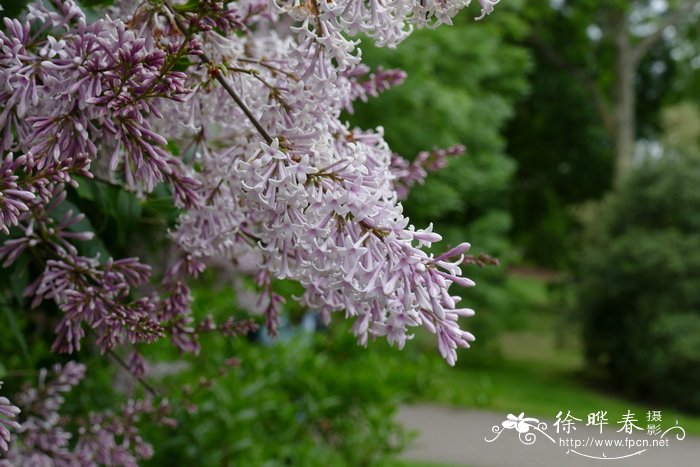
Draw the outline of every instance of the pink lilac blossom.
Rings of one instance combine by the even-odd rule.
[[[53,351],[70,353],[79,350],[84,333],[83,322],[95,332],[97,345],[104,351],[123,343],[151,342],[163,336],[164,332],[162,326],[155,318],[157,303],[151,296],[133,300],[129,299],[129,290],[145,283],[150,275],[150,267],[140,263],[134,258],[107,261],[104,265],[100,265],[96,259],[79,256],[72,256],[58,260],[48,260],[43,274],[26,289],[25,295],[33,297],[35,306],[45,299],[52,299],[65,314],[56,329],[57,337],[52,347]]]
[[[385,70],[380,67],[372,72],[370,68],[364,64],[360,64],[352,70],[348,70],[342,74],[351,82],[351,90],[347,97],[348,101],[343,103],[343,108],[353,114],[353,108],[352,103],[358,99],[365,102],[371,97],[376,97],[382,92],[399,85],[406,79],[406,72],[396,69]]]
[[[68,430],[68,419],[60,414],[66,395],[85,377],[85,366],[74,361],[63,365],[54,365],[49,373],[45,368],[40,371],[38,384],[24,389],[17,399],[23,413],[29,414],[18,423],[13,421],[12,428],[17,431],[22,443],[14,443],[9,446],[1,445],[7,451],[0,461],[0,466],[34,465],[41,466],[110,465],[137,466],[139,460],[149,459],[153,454],[153,449],[139,434],[137,424],[143,416],[148,416],[165,425],[172,425],[173,420],[168,417],[169,407],[166,400],[156,406],[151,400],[127,402],[118,415],[110,412],[89,413],[85,419],[75,418],[70,420],[78,429],[74,432]],[[0,414],[6,414],[5,399],[0,397]],[[3,419],[0,417],[0,440],[4,440]],[[8,412],[15,415],[20,412],[17,407],[9,406]]]
[[[157,317],[159,322],[163,323],[169,330],[172,342],[181,352],[198,354],[200,347],[194,322],[190,312],[190,307],[192,300],[190,290],[186,284],[186,279],[190,277],[195,278],[204,270],[205,265],[190,255],[185,255],[166,270],[162,283],[163,292],[169,295],[162,300]]]
[[[448,158],[462,155],[465,151],[465,147],[461,145],[456,145],[443,149],[434,149],[431,151],[422,151],[410,162],[396,153],[392,154],[391,165],[391,170],[395,177],[394,185],[400,199],[405,199],[413,185],[425,183],[424,182],[429,172],[434,172],[445,167],[448,162]]]
[[[280,311],[281,307],[285,302],[285,298],[273,291],[272,286],[272,279],[269,272],[265,271],[261,271],[258,275],[257,280],[257,285],[263,288],[260,294],[256,306],[257,309],[263,310],[263,315],[265,319],[265,325],[268,335],[273,338],[278,335],[278,330]]]
[[[21,428],[20,424],[15,420],[17,415],[21,413],[21,410],[10,402],[10,400],[3,396],[0,396],[0,452],[8,450],[11,440],[10,428],[15,431]],[[2,382],[0,382],[0,389],[2,389]]]
[[[9,234],[9,227],[13,226],[17,224],[22,213],[29,210],[28,203],[36,198],[32,192],[22,189],[17,182],[19,178],[16,172],[24,164],[24,158],[20,158],[14,159],[12,155],[8,154],[0,164],[0,231]]]
[[[146,40],[122,21],[106,18],[89,24],[81,9],[72,1],[53,1],[51,9],[40,3],[32,4],[24,21],[4,19],[6,31],[0,31],[0,100],[5,105],[0,118],[3,134],[0,144],[0,151],[20,151],[24,171],[21,190],[37,194],[37,183],[73,182],[71,173],[91,177],[90,165],[97,159],[104,161],[113,177],[119,176],[130,189],[149,192],[159,181],[167,181],[173,186],[178,203],[187,206],[197,202],[196,184],[187,177],[181,164],[164,149],[168,141],[150,129],[149,116],[161,116],[156,102],[160,99],[183,100],[191,91],[183,86],[185,75],[173,69],[175,59],[197,52],[195,43],[183,42],[178,49],[163,49],[146,46]],[[50,30],[44,38],[33,37],[31,29]],[[13,195],[19,196],[17,187],[8,187]],[[95,144],[101,137],[105,142],[99,149]]]
[[[150,192],[160,180],[170,184],[176,206],[191,207],[199,202],[198,183],[184,173],[189,170],[166,150],[167,141],[151,129],[150,118],[162,117],[157,104],[161,98],[180,102],[192,91],[183,85],[186,75],[174,69],[177,61],[198,53],[198,41],[188,37],[160,48],[122,21],[104,18],[88,24],[86,16],[73,1],[57,1],[31,4],[23,21],[4,18],[6,31],[0,31],[0,98],[3,102],[1,151],[9,151],[0,164],[0,231],[10,234],[9,227],[16,227],[15,234],[0,246],[0,258],[6,268],[27,250],[45,261],[45,271],[24,291],[35,307],[44,299],[54,300],[65,314],[56,330],[58,337],[52,349],[71,353],[79,348],[86,324],[93,329],[99,345],[104,351],[124,342],[149,342],[164,335],[163,328],[156,319],[167,302],[161,303],[156,295],[134,300],[131,291],[148,281],[150,267],[132,259],[102,261],[80,256],[73,242],[91,239],[94,233],[75,231],[83,216],[69,211],[57,220],[52,213],[66,198],[65,186],[77,186],[76,175],[93,178],[96,174],[139,193]]]
[[[31,307],[38,307],[43,300],[53,300],[65,314],[56,328],[57,337],[51,350],[62,352],[73,352],[80,349],[81,341],[85,333],[83,323],[90,327],[103,351],[125,342],[149,342],[163,335],[163,328],[156,319],[156,310],[161,304],[156,297],[130,298],[130,290],[146,283],[150,276],[150,267],[139,262],[136,258],[110,259],[101,264],[96,258],[81,257],[73,242],[93,239],[93,233],[77,231],[72,229],[85,217],[68,209],[60,218],[51,212],[65,200],[66,192],[59,187],[58,192],[45,207],[34,206],[30,217],[20,220],[18,227],[23,235],[6,241],[0,248],[0,259],[5,267],[10,266],[27,248],[46,256],[44,271],[24,290],[24,295],[31,299]]]

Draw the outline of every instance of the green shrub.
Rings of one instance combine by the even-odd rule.
[[[277,466],[380,466],[394,457],[405,445],[409,435],[393,418],[399,404],[426,391],[436,366],[446,367],[432,348],[427,352],[399,352],[382,341],[370,341],[368,350],[358,346],[347,322],[336,320],[329,328],[311,332],[295,325],[281,327],[279,337],[274,340],[239,337],[228,341],[214,334],[202,338],[203,355],[198,358],[180,355],[169,346],[156,344],[144,349],[147,359],[156,362],[178,362],[178,370],[152,382],[157,387],[183,388],[175,391],[171,402],[178,425],[176,430],[153,425],[144,427],[143,436],[156,447],[155,456],[147,465],[187,465],[215,466],[226,465]],[[202,286],[195,288],[194,312],[198,316],[212,313],[215,317],[231,306],[231,295],[224,290],[220,290],[205,279]],[[241,360],[238,366],[228,367],[225,363],[230,356]],[[190,412],[188,408],[197,406],[198,410]]]
[[[145,435],[158,448],[149,465],[172,465],[172,459],[178,459],[181,465],[245,465],[364,466],[377,465],[391,458],[405,445],[406,434],[393,418],[397,403],[408,394],[399,387],[401,381],[391,381],[389,377],[396,374],[379,353],[358,348],[350,334],[333,332],[329,333],[299,335],[287,341],[278,341],[270,345],[238,339],[230,343],[234,354],[242,360],[240,365],[212,382],[210,387],[198,385],[196,375],[202,373],[203,368],[194,366],[170,378],[169,384],[190,384],[193,395],[187,399],[199,408],[196,412],[187,413],[187,401],[172,405],[183,407],[174,414],[179,423],[177,430],[158,429]]]
[[[618,192],[604,200],[589,220],[585,248],[582,252],[577,273],[576,294],[583,325],[584,343],[588,360],[593,367],[603,370],[615,385],[631,395],[674,404],[700,413],[700,309],[700,159],[692,157],[665,157],[661,160],[646,163],[632,174]]]

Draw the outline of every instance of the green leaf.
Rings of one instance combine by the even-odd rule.
[[[142,207],[140,201],[132,194],[122,189],[117,196],[117,209],[119,214],[119,218],[128,222],[129,223],[134,223],[140,218],[142,211]]]
[[[8,307],[3,305],[1,307],[7,320],[11,331],[18,343],[25,360],[29,361],[29,356],[28,347],[23,335],[22,331],[19,326],[12,310]]]

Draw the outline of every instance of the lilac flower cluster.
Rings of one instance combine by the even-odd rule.
[[[443,166],[445,158],[462,150],[458,148],[421,154],[416,162],[401,168],[380,133],[349,128],[341,119],[341,110],[350,109],[353,100],[366,98],[402,81],[403,72],[378,70],[367,78],[370,69],[357,62],[350,36],[361,31],[344,22],[351,7],[361,16],[365,4],[351,1],[344,4],[307,2],[284,6],[275,3],[275,12],[289,12],[299,23],[289,35],[271,29],[250,29],[246,35],[225,38],[202,36],[204,54],[221,63],[215,79],[221,80],[253,110],[253,120],[235,100],[228,99],[229,90],[213,84],[211,67],[192,69],[191,80],[207,83],[189,97],[179,125],[158,127],[167,138],[193,149],[200,170],[195,175],[206,194],[206,202],[183,213],[173,237],[183,249],[198,258],[226,258],[264,268],[264,274],[297,280],[306,288],[300,302],[321,312],[325,318],[338,311],[355,320],[354,331],[361,345],[380,335],[401,347],[413,336],[408,329],[420,325],[437,335],[440,352],[451,365],[456,361],[456,348],[467,347],[474,336],[458,327],[459,317],[473,314],[472,309],[456,307],[461,298],[447,291],[453,283],[468,287],[474,283],[463,277],[459,266],[469,245],[464,243],[437,257],[424,251],[442,237],[428,229],[415,229],[403,215],[399,197],[425,176],[426,171]],[[274,332],[275,298],[261,299],[269,329]],[[364,24],[379,34],[377,25],[368,19]],[[341,47],[334,34],[341,32],[345,45]],[[240,270],[250,272],[244,263]],[[400,4],[394,2],[386,11]]]
[[[158,182],[167,181],[172,185],[178,202],[189,207],[197,202],[196,183],[186,176],[180,163],[166,151],[166,139],[151,130],[149,116],[162,117],[157,104],[162,98],[181,102],[192,91],[184,86],[185,74],[173,69],[176,61],[184,56],[197,53],[197,41],[185,41],[178,47],[174,44],[163,49],[147,45],[148,41],[121,21],[107,18],[88,24],[84,14],[74,2],[54,0],[50,8],[40,3],[31,5],[24,21],[4,19],[5,31],[0,31],[0,100],[4,106],[0,119],[0,151],[21,154],[15,158],[8,154],[3,162],[0,183],[4,195],[0,204],[0,230],[16,223],[20,213],[29,210],[25,202],[37,196],[46,203],[54,185],[74,182],[74,175],[93,177],[91,167],[98,161],[108,177],[116,177],[120,174],[127,187],[139,191],[151,191]]]
[[[374,72],[370,72],[370,67],[360,64],[353,69],[344,71],[343,75],[349,79],[351,84],[351,90],[348,96],[348,101],[343,103],[343,107],[347,110],[352,113],[353,111],[352,103],[358,99],[365,102],[371,97],[376,97],[382,92],[399,85],[405,80],[406,74],[403,70],[395,69],[385,70],[381,67],[377,68]]]
[[[22,421],[18,431],[21,437],[21,443],[14,443],[6,455],[6,460],[0,461],[8,465],[51,465],[55,463],[59,465],[69,465],[79,459],[74,453],[70,451],[69,444],[72,435],[63,428],[59,411],[66,400],[63,395],[68,392],[83,379],[85,372],[85,366],[74,362],[70,362],[64,366],[57,365],[53,367],[51,374],[45,369],[40,370],[38,385],[34,387],[26,387],[19,396],[18,403],[27,417]]]
[[[458,307],[459,297],[449,291],[451,285],[473,286],[459,268],[470,245],[463,243],[438,256],[426,250],[442,239],[437,233],[411,225],[399,200],[460,148],[422,153],[410,164],[391,153],[380,129],[365,132],[341,122],[341,111],[352,109],[352,102],[374,96],[405,79],[400,70],[371,70],[360,63],[355,36],[361,32],[375,38],[379,45],[395,45],[415,27],[445,23],[470,0],[435,2],[405,0],[384,4],[353,1],[271,3],[270,9],[260,0],[244,0],[231,4],[208,0],[197,4],[124,0],[111,7],[109,15],[91,22],[73,0],[53,0],[31,4],[23,19],[5,19],[0,38],[1,151],[6,154],[0,164],[0,231],[8,235],[0,247],[0,259],[7,268],[22,254],[30,253],[43,269],[24,293],[35,307],[50,299],[63,311],[53,351],[76,352],[88,328],[104,352],[123,344],[147,343],[167,335],[181,352],[199,352],[198,333],[215,329],[236,334],[236,323],[193,322],[188,278],[196,277],[208,263],[231,262],[238,273],[256,276],[260,292],[258,303],[272,335],[285,300],[271,289],[273,280],[291,278],[304,285],[302,304],[319,310],[325,318],[340,310],[355,322],[353,329],[361,344],[382,336],[401,347],[413,336],[409,328],[421,326],[436,334],[441,355],[454,365],[459,347],[468,347],[473,336],[459,327],[459,317],[472,315],[472,309]],[[160,285],[141,298],[136,292],[151,282],[151,268],[136,258],[117,259],[81,256],[75,242],[92,239],[93,233],[78,230],[83,214],[57,209],[65,202],[67,186],[78,186],[79,177],[90,177],[147,196],[159,183],[166,183],[181,214],[170,237],[185,254],[165,272]],[[145,372],[145,362],[138,352],[132,352],[129,365],[137,376]],[[494,1],[482,0],[482,16],[491,12]],[[183,148],[176,157],[169,148]]]
[[[1,448],[6,451],[4,459],[0,459],[0,466],[34,465],[41,466],[111,465],[137,466],[140,459],[149,459],[153,454],[153,448],[141,438],[136,425],[143,416],[148,416],[170,426],[174,421],[167,416],[169,409],[167,403],[155,405],[150,401],[129,401],[119,415],[108,412],[90,413],[83,419],[70,419],[78,427],[75,433],[67,430],[67,419],[59,413],[65,401],[64,396],[85,377],[85,366],[75,362],[70,362],[63,366],[55,364],[50,373],[43,368],[40,372],[38,385],[25,388],[17,400],[26,416],[20,422],[11,422],[10,426],[19,433],[22,442],[6,445],[3,440],[10,441],[3,426],[4,420],[0,418]],[[0,397],[0,414],[18,415],[20,409],[6,403],[6,399]]]
[[[150,296],[129,301],[129,290],[143,284],[148,280],[150,268],[133,257],[114,261],[110,259],[102,266],[96,259],[77,256],[55,260],[48,260],[43,274],[24,291],[26,295],[32,296],[37,304],[43,299],[53,299],[66,314],[56,329],[57,337],[52,347],[53,351],[71,353],[80,349],[80,342],[84,334],[82,325],[84,321],[96,333],[97,343],[103,350],[110,349],[121,343],[151,342],[163,336],[163,330],[159,322],[155,319],[156,303]]]
[[[15,419],[21,410],[10,402],[10,400],[3,396],[0,396],[0,451],[7,451],[11,440],[11,436],[10,429],[17,430],[21,428],[19,424]],[[2,389],[2,382],[0,382],[0,389]]]
[[[431,151],[422,151],[410,162],[396,153],[392,154],[391,165],[391,170],[395,177],[395,188],[400,199],[405,199],[413,185],[425,183],[424,182],[429,172],[434,172],[447,166],[448,158],[462,155],[465,151],[465,147],[461,145],[455,145],[444,149],[434,149]]]
[[[221,89],[200,90],[188,101],[197,117],[184,119],[181,126],[167,137],[185,141],[199,134],[199,179],[209,194],[207,203],[183,214],[174,236],[182,248],[199,258],[218,257],[240,258],[258,255],[257,263],[278,278],[292,278],[302,283],[306,290],[301,302],[322,312],[324,317],[341,310],[356,321],[354,329],[360,343],[366,344],[369,337],[385,336],[400,347],[413,336],[406,329],[420,325],[437,334],[440,350],[449,363],[456,361],[456,347],[466,347],[474,337],[457,326],[458,317],[472,315],[472,310],[455,307],[460,298],[446,291],[453,282],[466,287],[474,284],[460,275],[460,256],[469,246],[463,243],[448,255],[435,258],[422,250],[441,238],[430,230],[416,230],[401,213],[391,166],[392,154],[379,134],[348,129],[340,120],[341,98],[353,92],[348,77],[336,73],[335,84],[324,74],[332,69],[330,62],[322,66],[324,76],[312,74],[301,80],[305,65],[296,59],[295,43],[288,41],[273,55],[278,40],[268,32],[263,36],[250,35],[244,48],[252,53],[238,63],[255,73],[236,73],[229,77],[229,84],[266,112],[259,119],[271,133],[280,135],[269,144],[255,141],[260,138],[235,105],[217,105],[222,113],[241,117],[225,119],[217,113],[196,113],[197,108],[215,108],[212,102],[226,102]],[[187,134],[187,124],[193,121],[199,123]],[[231,137],[243,142],[231,147]],[[293,70],[282,74],[275,69]]]
[[[167,298],[163,299],[157,317],[158,321],[164,324],[170,332],[172,342],[180,351],[188,353],[198,353],[200,349],[196,330],[193,325],[194,321],[190,313],[190,307],[192,300],[190,290],[186,284],[187,277],[195,278],[204,270],[205,265],[190,255],[186,255],[166,270],[162,283],[163,292],[168,294]]]
[[[462,9],[470,5],[471,0],[436,1],[432,0],[398,0],[390,2],[366,2],[362,0],[303,1],[299,0],[269,0],[274,12],[288,15],[303,24],[300,28],[307,29],[318,38],[319,44],[334,49],[341,55],[352,51],[354,43],[347,36],[356,36],[361,33],[370,36],[381,46],[395,46],[409,35],[414,27],[427,27],[434,28],[443,24],[452,24],[451,19]],[[493,6],[501,0],[479,0],[481,7],[481,14],[476,20],[482,19],[493,11]]]
[[[150,267],[133,258],[105,261],[80,256],[73,242],[92,239],[93,232],[78,232],[75,227],[84,217],[69,210],[58,222],[52,213],[66,199],[65,185],[78,186],[76,176],[104,179],[140,193],[152,191],[158,182],[166,181],[171,185],[175,205],[189,208],[199,203],[198,183],[185,173],[191,170],[170,154],[164,137],[152,130],[151,119],[164,117],[159,109],[161,99],[182,102],[193,91],[185,86],[186,74],[175,70],[177,62],[199,53],[199,43],[190,35],[169,43],[156,44],[154,37],[132,28],[123,21],[106,17],[90,23],[74,1],[54,0],[48,3],[31,3],[23,20],[4,18],[5,31],[0,31],[0,99],[2,103],[0,151],[8,153],[0,162],[0,231],[13,235],[0,246],[0,258],[6,268],[27,251],[43,262],[44,271],[24,292],[36,307],[46,298],[55,301],[65,314],[58,326],[53,351],[72,352],[79,349],[85,323],[94,330],[98,344],[104,351],[124,342],[149,342],[164,335],[160,309],[168,306],[155,296],[132,299],[132,290],[149,281]]]
[[[21,214],[29,210],[28,204],[35,199],[35,195],[30,191],[25,190],[20,187],[17,182],[19,178],[18,171],[23,165],[25,160],[21,157],[16,159],[9,153],[0,163],[0,231],[9,234],[9,227],[16,225],[19,221]]]

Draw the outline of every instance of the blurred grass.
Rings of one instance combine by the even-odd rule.
[[[587,414],[601,410],[607,411],[610,428],[617,427],[616,422],[630,409],[644,427],[647,410],[662,410],[663,426],[673,425],[677,421],[690,434],[700,435],[700,417],[685,414],[662,405],[630,401],[607,389],[601,381],[586,373],[577,330],[559,312],[553,299],[554,293],[545,280],[539,278],[510,275],[505,285],[509,292],[517,297],[527,318],[498,336],[497,354],[490,356],[472,356],[469,352],[480,352],[476,349],[460,352],[460,360],[456,368],[436,367],[430,387],[420,398],[425,401],[467,408],[479,408],[517,414],[524,411],[527,415],[553,421],[560,410],[570,412],[585,422]],[[483,341],[490,336],[480,336]]]

